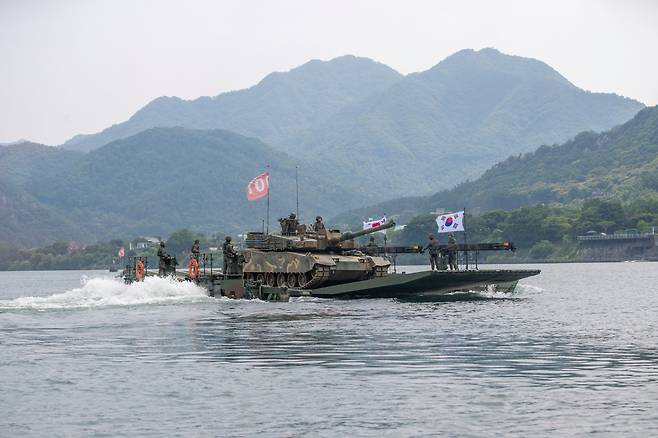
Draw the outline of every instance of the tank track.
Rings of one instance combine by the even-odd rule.
[[[331,274],[331,270],[329,266],[319,265],[315,264],[312,270],[302,273],[263,272],[258,273],[254,272],[245,273],[245,280],[259,281],[268,286],[278,286],[299,287],[303,289],[311,289],[317,287],[330,278]]]

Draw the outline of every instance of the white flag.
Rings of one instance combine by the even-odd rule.
[[[376,220],[369,219],[368,221],[364,221],[363,224],[363,230],[365,230],[373,228],[378,227],[387,223],[387,219],[386,216],[385,216],[380,219]]]
[[[460,231],[464,231],[464,225],[463,221],[464,217],[464,212],[462,211],[452,213],[447,213],[437,216],[436,220],[438,227],[438,233],[443,233]]]

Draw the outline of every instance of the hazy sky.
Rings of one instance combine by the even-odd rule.
[[[536,58],[548,63],[579,87],[594,91],[616,92],[654,106],[658,99],[658,0],[530,1],[360,1],[356,0],[222,1],[186,1],[92,0],[64,1],[0,0],[0,142],[25,138],[48,144],[59,144],[77,133],[92,133],[129,118],[139,108],[160,95],[173,95],[189,99],[252,86],[271,71],[286,71],[313,58],[326,60],[345,54],[364,56],[385,63],[404,74],[427,69],[458,49],[494,47],[506,53]]]

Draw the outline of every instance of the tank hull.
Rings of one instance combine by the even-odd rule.
[[[365,298],[398,298],[407,299],[435,297],[458,291],[482,290],[489,286],[495,286],[499,284],[505,287],[500,291],[511,292],[518,280],[539,274],[541,270],[470,270],[468,271],[428,271],[413,273],[390,274],[384,277],[305,290],[301,289],[289,289],[290,296],[309,296],[325,298],[350,299]]]
[[[304,289],[312,289],[332,285],[356,282],[386,275],[391,262],[385,257],[363,255],[322,254],[276,251],[263,251],[248,249],[243,252],[245,260],[243,271],[245,279],[259,281],[269,286],[277,286],[298,287]]]

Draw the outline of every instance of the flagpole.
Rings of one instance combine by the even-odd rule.
[[[296,210],[297,220],[300,220],[299,211],[299,197],[298,178],[298,166],[295,166],[295,170],[296,170],[295,174],[296,190]]]
[[[266,234],[269,234],[269,223],[270,203],[270,196],[269,177],[268,179],[268,189],[267,193],[266,222]],[[268,173],[269,175],[269,168],[270,168],[269,164],[265,167],[267,167]]]
[[[464,228],[464,241],[465,245],[466,265],[466,270],[469,270],[468,251],[467,234],[465,224],[465,219],[466,209],[464,206],[463,213],[462,224]]]

